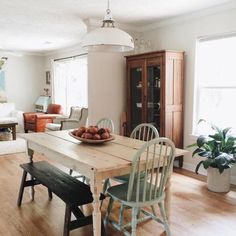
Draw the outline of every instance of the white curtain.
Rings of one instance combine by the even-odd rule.
[[[197,51],[196,82],[196,102],[195,106],[196,110],[195,114],[196,118],[196,124],[199,119],[204,119],[222,128],[231,127],[236,128],[236,113],[234,106],[236,99],[236,73],[235,66],[236,44],[236,35],[230,35],[230,37],[221,37],[205,40],[200,40],[197,45]],[[210,126],[203,123],[199,125],[196,125],[195,134],[202,134],[210,132]]]
[[[55,103],[62,105],[63,109],[63,113],[69,115],[70,107],[73,106],[88,107],[88,85],[87,60],[87,56],[78,56],[73,58],[58,60],[54,61],[53,66],[54,71],[53,90],[53,94]]]

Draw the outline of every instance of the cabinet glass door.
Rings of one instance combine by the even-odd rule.
[[[130,68],[130,72],[131,90],[131,124],[130,131],[132,131],[138,124],[142,123],[142,110],[143,106],[142,99],[143,83],[142,78],[142,66],[136,66],[138,67],[134,67]]]
[[[160,116],[161,102],[160,97],[161,99],[161,79],[160,74],[161,76],[160,69],[160,65],[148,65],[147,68],[147,121],[148,123],[152,123],[158,130],[160,133]]]

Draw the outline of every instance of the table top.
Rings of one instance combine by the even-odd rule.
[[[15,121],[7,120],[3,121],[0,121],[0,125],[17,125],[19,124]]]
[[[61,157],[60,162],[65,162],[65,157],[67,162],[71,161],[71,165],[78,166],[78,168],[85,166],[90,169],[99,172],[107,171],[111,171],[115,169],[121,169],[126,167],[130,167],[132,162],[133,157],[137,151],[145,142],[139,140],[126,137],[118,135],[114,135],[115,139],[109,142],[101,144],[89,144],[83,143],[69,135],[67,130],[61,131],[55,131],[42,133],[38,133],[20,134],[21,137],[25,139],[35,148],[35,152],[41,150],[44,155],[44,151],[48,150],[52,151]],[[188,151],[181,149],[176,148],[176,156],[181,156],[189,152]]]

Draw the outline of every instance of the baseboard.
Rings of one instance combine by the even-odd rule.
[[[183,169],[189,170],[190,171],[195,172],[196,165],[194,164],[192,164],[184,162],[183,165]],[[232,184],[236,185],[236,175],[232,175],[231,173],[231,184]],[[207,175],[207,171],[203,168],[200,168],[199,170],[199,174],[205,175],[205,176]]]

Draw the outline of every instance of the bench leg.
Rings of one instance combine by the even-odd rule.
[[[52,192],[48,187],[48,195],[50,200],[53,198],[52,193]]]
[[[69,175],[72,175],[73,171],[71,168],[69,171]]]
[[[18,208],[20,206],[21,206],[23,195],[25,185],[27,174],[27,172],[25,171],[23,171],[23,174],[20,187],[18,198],[17,203]]]
[[[71,214],[71,207],[68,205],[66,205],[65,213],[64,224],[64,231],[63,236],[69,236],[70,230]]]
[[[28,148],[28,152],[29,162],[32,163],[33,163],[33,159],[34,151],[33,150]],[[34,185],[32,185],[30,189],[30,192],[31,200],[34,201],[35,190],[34,189]],[[33,181],[34,180],[33,176],[30,175],[30,180]]]

